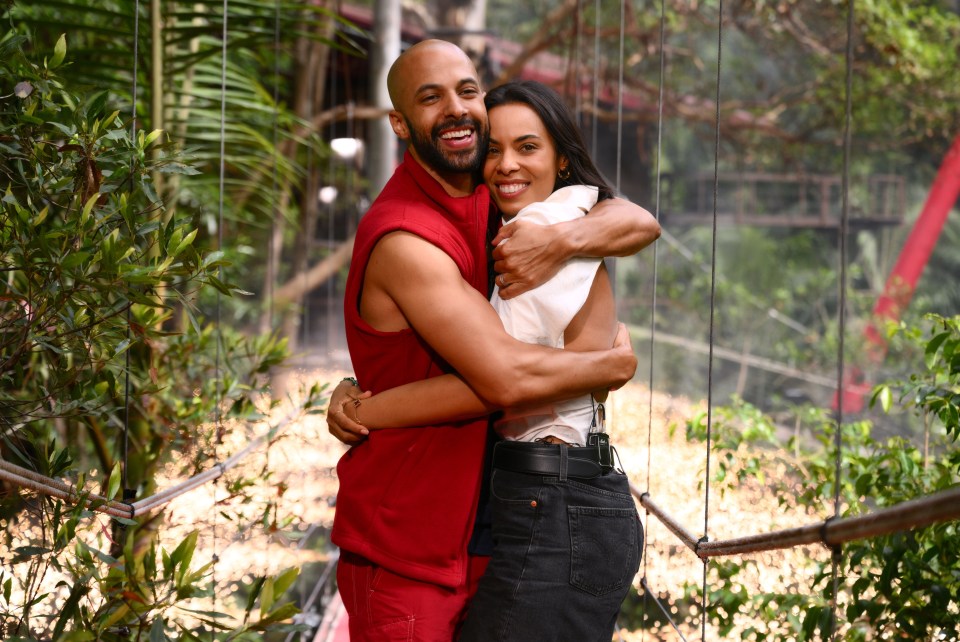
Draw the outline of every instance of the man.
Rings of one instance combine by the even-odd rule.
[[[345,298],[347,339],[360,387],[377,392],[454,370],[492,407],[505,407],[568,398],[588,391],[619,386],[631,378],[637,364],[623,332],[612,350],[588,353],[566,352],[518,342],[507,335],[487,298],[487,222],[490,205],[487,189],[474,183],[487,146],[487,121],[480,84],[471,60],[453,44],[427,40],[402,53],[389,72],[388,85],[394,108],[389,117],[396,135],[410,144],[404,160],[359,225]],[[351,640],[451,640],[484,561],[467,553],[480,487],[487,422],[484,418],[437,426],[376,431],[344,455],[338,466],[340,485],[332,539],[342,549],[337,583],[350,617]],[[633,253],[656,239],[660,229],[648,214],[634,207],[628,214],[617,203],[590,215],[590,223],[537,233],[517,227],[502,233],[511,251],[500,254],[501,286],[508,296],[525,291],[552,275],[561,262],[573,254],[598,256]],[[340,431],[333,422],[330,431],[343,440],[356,442],[359,437]]]

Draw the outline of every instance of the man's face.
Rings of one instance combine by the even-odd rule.
[[[402,115],[394,118],[393,125],[399,136],[409,141],[413,153],[426,165],[441,173],[474,173],[482,166],[487,148],[489,131],[482,93],[475,69],[467,57],[457,50],[452,50],[444,47],[419,51],[405,68],[406,76],[404,85]]]

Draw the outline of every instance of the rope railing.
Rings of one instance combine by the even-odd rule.
[[[804,526],[717,541],[699,540],[693,536],[674,518],[652,500],[649,493],[643,492],[631,484],[631,492],[648,513],[655,516],[689,548],[702,559],[732,555],[754,553],[819,543],[832,547],[843,543],[927,526],[937,523],[960,519],[960,486],[941,491],[861,515],[843,518],[831,518]]]
[[[98,494],[83,491],[63,481],[45,476],[0,458],[0,480],[49,496],[71,502],[82,502],[85,508],[115,517],[131,519],[141,516],[166,504],[184,494],[222,476],[252,453],[270,442],[278,432],[293,420],[296,414],[289,414],[269,430],[251,441],[242,449],[224,461],[215,463],[212,467],[177,484],[160,492],[133,503],[112,500]]]

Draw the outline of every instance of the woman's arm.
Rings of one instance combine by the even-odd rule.
[[[482,399],[458,376],[449,374],[410,383],[372,395],[363,392],[348,381],[341,382],[332,393],[328,408],[327,421],[330,433],[345,443],[356,443],[368,434],[370,429],[413,427],[456,421],[483,416],[498,409]]]

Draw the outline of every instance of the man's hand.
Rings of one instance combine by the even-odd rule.
[[[372,392],[365,392],[345,379],[338,384],[331,394],[326,416],[329,433],[343,443],[351,446],[361,442],[368,436],[369,430],[360,424],[350,419],[344,411],[344,407],[348,404],[353,404],[354,400],[369,398]]]
[[[627,363],[632,363],[632,367],[628,366],[629,372],[629,376],[623,379],[622,383],[610,387],[610,390],[617,390],[632,379],[637,367],[637,361],[633,349],[629,332],[625,324],[621,322],[618,325],[618,330],[614,342],[613,348],[619,357],[627,358]]]
[[[536,287],[553,277],[570,256],[563,242],[563,228],[562,224],[550,225],[540,225],[522,220],[503,225],[493,242],[495,248],[493,252],[494,269],[499,275],[496,282],[500,289],[500,297],[505,300],[515,297]]]
[[[635,254],[655,241],[661,234],[660,225],[648,211],[624,199],[613,198],[601,201],[584,217],[551,225],[538,225],[522,219],[503,226],[494,241],[493,259],[501,298],[510,299],[534,288],[553,277],[567,260],[576,257],[620,257]]]

